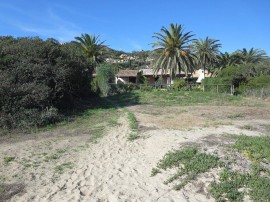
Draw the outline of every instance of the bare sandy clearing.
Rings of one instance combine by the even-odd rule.
[[[14,156],[16,160],[9,162],[6,166],[3,162],[0,167],[0,176],[6,178],[4,182],[13,183],[21,183],[25,185],[24,191],[14,196],[10,201],[215,201],[208,192],[207,187],[216,177],[218,170],[212,170],[199,176],[195,182],[190,183],[180,191],[171,190],[173,185],[168,186],[163,183],[168,177],[168,173],[161,173],[154,177],[150,177],[152,169],[168,150],[180,148],[189,145],[198,145],[207,148],[209,152],[224,152],[219,149],[221,145],[231,143],[232,139],[228,138],[223,134],[231,134],[262,135],[264,131],[262,125],[269,123],[270,117],[269,109],[240,107],[212,107],[208,109],[201,107],[161,107],[142,105],[128,107],[135,115],[139,122],[140,138],[132,142],[127,140],[130,131],[125,114],[119,119],[119,124],[106,132],[109,133],[96,144],[86,143],[90,134],[84,134],[68,135],[53,136],[45,138],[41,136],[33,139],[29,138],[22,141],[2,141],[1,146],[1,160],[5,157]],[[254,131],[240,127],[249,124],[257,127]],[[64,172],[60,173],[61,164]]]

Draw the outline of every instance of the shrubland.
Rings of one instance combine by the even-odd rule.
[[[45,41],[39,38],[24,38],[2,37],[0,39],[0,127],[9,129],[11,128],[41,126],[53,123],[61,119],[61,114],[68,109],[72,109],[75,105],[75,101],[87,97],[91,92],[91,79],[93,68],[84,58],[79,48],[73,43],[60,44],[55,39],[49,39]]]

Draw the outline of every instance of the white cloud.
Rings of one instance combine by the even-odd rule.
[[[54,38],[62,42],[73,40],[75,36],[81,35],[81,29],[75,23],[66,20],[59,15],[50,8],[40,11],[40,15],[35,15],[13,5],[9,4],[4,4],[0,3],[0,8],[4,9],[5,13],[0,14],[1,20],[5,24],[9,26],[13,27],[17,29],[21,32],[31,35],[39,36],[43,38]]]

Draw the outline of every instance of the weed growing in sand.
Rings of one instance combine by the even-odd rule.
[[[128,114],[128,118],[129,126],[132,131],[130,135],[128,136],[128,140],[132,141],[138,138],[139,138],[138,133],[138,123],[134,114],[135,113],[133,113],[129,111],[127,112]]]
[[[12,156],[6,156],[8,157],[4,157],[4,160],[3,158],[5,165],[6,163],[6,165],[15,160],[16,157]]]
[[[251,130],[255,130],[255,128],[253,126],[249,125],[245,125],[240,128],[242,129],[249,130],[253,131]]]
[[[64,163],[55,167],[54,169],[56,173],[61,174],[62,174],[68,169],[72,169],[74,165],[72,164],[74,163],[68,162],[66,163]]]
[[[264,125],[263,125],[268,132],[270,132],[270,124],[266,124]]]
[[[151,172],[151,177],[152,177],[158,174],[158,173],[162,173],[161,172],[159,169],[155,168],[153,168]]]
[[[172,168],[177,168],[178,171],[172,176],[163,183],[168,184],[180,179],[181,181],[180,183],[175,185],[174,188],[175,190],[179,190],[196,177],[198,174],[206,172],[212,168],[218,167],[223,165],[216,156],[209,154],[199,152],[199,149],[195,147],[191,147],[180,150],[168,152],[158,164],[157,167],[152,170],[152,176],[160,172],[160,169],[166,170]]]
[[[128,112],[128,117],[129,125],[132,131],[133,130],[134,131],[138,129],[138,124],[135,116],[132,112]]]
[[[242,135],[240,136],[233,136],[236,140],[236,142],[233,147],[243,154],[245,156],[251,160],[258,161],[263,161],[267,160],[269,164],[270,160],[270,137],[265,136],[255,137],[254,137]]]
[[[270,138],[265,136],[266,137],[251,137],[242,135],[240,136],[233,136],[236,140],[235,145],[234,143],[233,148],[237,149],[244,156],[249,159],[253,162],[251,168],[250,172],[244,173],[238,171],[234,171],[227,169],[220,173],[220,177],[219,182],[215,182],[211,183],[210,188],[210,192],[217,201],[243,201],[244,196],[245,194],[249,195],[252,200],[257,201],[269,201],[270,195],[270,169],[268,169],[270,160]]]
[[[226,168],[220,175],[219,183],[215,182],[211,183],[210,188],[210,192],[217,201],[243,201],[244,194],[248,194],[254,201],[268,201],[270,197],[270,184],[269,173],[268,177],[264,177],[260,176],[261,171],[266,170],[258,164],[253,164],[252,171],[249,173],[241,173],[236,171],[232,171]]]
[[[238,113],[236,114],[232,114],[227,116],[227,118],[233,119],[242,118],[244,117],[243,114]]]

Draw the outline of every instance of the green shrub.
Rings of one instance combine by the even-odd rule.
[[[178,79],[174,80],[173,85],[173,89],[175,90],[179,90],[177,91],[182,90],[186,90],[187,86],[186,88],[187,84],[186,81],[182,79]]]
[[[114,74],[112,66],[108,64],[102,64],[97,67],[97,75],[96,79],[97,79],[98,88],[99,88],[101,93],[103,96],[107,96],[110,90],[110,86],[109,83],[113,81],[114,77]]]
[[[250,96],[265,98],[270,96],[270,75],[263,75],[256,77],[252,78],[245,84],[240,85],[239,90],[243,95]]]
[[[52,39],[45,41],[38,38],[24,38],[0,37],[0,51],[1,49],[0,72],[0,127],[7,128],[42,126],[58,121],[61,117],[57,111],[73,108],[75,100],[88,96],[91,92],[90,82],[93,68],[87,62],[82,55],[81,51],[75,44],[69,43],[61,45],[56,41]]]

